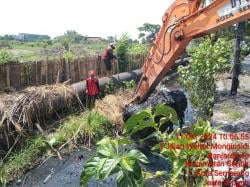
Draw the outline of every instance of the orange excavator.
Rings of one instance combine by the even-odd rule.
[[[219,30],[244,20],[250,19],[250,0],[215,0],[210,4],[203,8],[201,6],[204,1],[200,0],[175,0],[165,13],[162,19],[163,24],[153,44],[149,54],[143,67],[143,74],[135,92],[133,103],[139,103],[145,100],[170,69],[174,63],[184,51],[187,46],[192,39],[204,36],[208,34]]]

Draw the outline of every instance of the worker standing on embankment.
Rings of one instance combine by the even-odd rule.
[[[92,70],[89,72],[89,76],[86,80],[86,106],[90,109],[92,109],[95,103],[95,101],[99,96],[101,92],[100,90],[99,81],[95,74],[94,70]]]
[[[106,49],[105,50],[101,57],[103,62],[105,66],[106,75],[107,77],[111,77],[112,73],[112,69],[113,59],[117,59],[117,58],[113,53],[113,51],[115,48],[114,44],[110,44],[108,48]]]

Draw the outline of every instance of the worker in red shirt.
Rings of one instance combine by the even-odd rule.
[[[93,107],[95,103],[96,98],[100,95],[101,91],[100,93],[99,81],[97,77],[96,78],[94,70],[92,70],[89,72],[89,76],[86,80],[86,104],[89,109],[93,108]]]
[[[106,49],[105,50],[102,55],[101,57],[103,62],[105,66],[106,74],[107,77],[111,77],[112,73],[112,70],[113,60],[118,58],[113,54],[113,50],[115,49],[115,45],[114,44],[110,44],[108,48]]]

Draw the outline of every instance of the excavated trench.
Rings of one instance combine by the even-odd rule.
[[[47,187],[54,186],[56,187],[59,186],[69,187],[74,186],[79,187],[80,174],[83,166],[86,161],[94,154],[95,150],[93,148],[91,151],[86,149],[82,149],[76,151],[64,158],[63,162],[56,158],[52,158],[50,159],[40,167],[33,169],[25,175],[26,176],[19,181],[18,180],[18,184],[14,183],[9,186],[20,186],[20,184],[25,184],[22,186],[49,186]],[[124,114],[124,117],[127,118],[136,112],[142,109],[146,108],[150,106],[153,108],[159,103],[165,103],[171,106],[177,110],[178,116],[183,120],[183,124],[187,125],[193,122],[195,117],[196,113],[194,109],[188,100],[186,100],[186,96],[181,88],[178,84],[175,76],[171,76],[163,80],[156,90],[151,96],[147,102],[128,108]],[[168,172],[171,170],[170,164],[165,160],[150,154],[147,145],[142,145],[140,148],[148,157],[151,163],[145,167],[150,171],[164,170]],[[88,186],[91,187],[96,186],[105,187],[116,186],[114,177],[111,177],[104,181],[97,181],[94,179],[91,180]],[[162,181],[146,180],[146,186],[159,186]],[[146,134],[152,132],[152,129],[148,129],[142,134]],[[223,130],[231,132],[231,131],[235,132],[235,128],[233,131],[230,125],[230,129],[225,129]],[[249,97],[243,102],[247,104],[249,103]],[[243,131],[241,129],[236,131]],[[229,88],[228,84],[226,87]],[[246,118],[249,117],[247,114]],[[133,137],[136,139],[137,137]]]
[[[82,170],[84,164],[95,152],[95,150],[80,149],[76,151],[65,157],[63,162],[56,158],[52,158],[50,159],[40,167],[33,169],[25,175],[22,179],[15,182],[9,186],[19,186],[22,184],[27,187],[32,186],[56,186],[65,186],[63,187],[79,186],[80,174]],[[150,106],[153,108],[159,103],[163,103],[168,104],[176,110],[178,115],[183,122],[183,124],[187,121],[192,121],[194,116],[194,111],[188,100],[186,98],[185,93],[179,90],[183,90],[178,84],[175,76],[169,76],[161,82],[161,83],[156,89],[156,90],[147,101],[147,102],[127,108],[124,114],[124,117],[127,118],[132,115],[136,112],[144,109]],[[143,145],[145,146],[137,146],[143,153],[147,155],[151,163],[145,166],[148,171],[153,171],[164,170],[168,172],[171,170],[171,166],[165,159],[152,155],[149,150],[151,147]],[[114,177],[111,177],[104,181],[97,181],[94,179],[91,180],[88,186],[90,187],[97,186],[105,187],[116,186]],[[150,186],[159,186],[160,181],[149,180],[145,182]],[[148,129],[147,132],[139,133],[144,135],[152,132],[152,130]]]

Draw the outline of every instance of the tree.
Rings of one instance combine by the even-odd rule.
[[[231,95],[236,95],[237,93],[237,89],[239,85],[239,78],[240,70],[241,46],[240,47],[241,42],[243,39],[244,32],[245,28],[245,22],[241,22],[239,23],[238,23],[236,35],[235,51],[234,56],[234,62],[233,73],[232,82],[231,91]]]
[[[139,31],[141,32],[138,37],[138,38],[142,40],[142,42],[144,41],[148,43],[150,43],[155,39],[155,35],[159,32],[160,28],[160,25],[156,24],[144,23],[143,26],[139,27],[138,30]]]
[[[80,43],[84,38],[85,37],[81,35],[76,32],[77,31],[71,30],[69,30],[65,32],[64,35],[66,37],[69,39],[70,43]]]
[[[72,30],[68,30],[70,31],[66,31],[63,36],[60,36],[56,38],[56,41],[62,44],[64,47],[66,51],[70,51],[70,45],[72,45],[74,43],[79,43],[84,40],[84,36],[83,36],[79,34],[76,31]]]
[[[115,37],[112,36],[108,36],[107,39],[109,43],[115,42]]]

